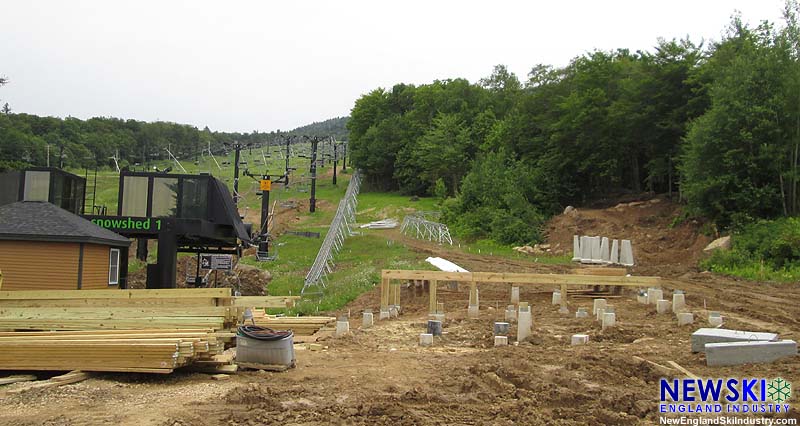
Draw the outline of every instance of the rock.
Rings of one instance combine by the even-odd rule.
[[[576,210],[573,206],[569,205],[571,206],[567,206],[564,211],[563,214],[570,214],[577,211]]]
[[[661,199],[657,198],[653,198],[655,199],[651,199],[650,202],[652,204],[656,204],[661,202]]]
[[[704,252],[710,252],[718,249],[723,250],[730,250],[732,246],[731,236],[725,236],[712,241],[709,245],[704,248]]]

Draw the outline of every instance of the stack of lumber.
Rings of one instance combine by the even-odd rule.
[[[66,370],[165,373],[170,373],[174,369],[197,362],[205,362],[216,365],[214,358],[225,350],[220,338],[231,338],[230,333],[225,333],[221,336],[209,329],[186,330],[118,330],[27,332],[12,332],[0,333],[0,370]]]
[[[255,325],[262,326],[277,330],[292,330],[295,335],[304,336],[309,336],[315,334],[328,325],[336,321],[336,317],[318,316],[304,316],[292,317],[267,315],[263,310],[253,310]]]
[[[281,296],[233,297],[229,288],[207,289],[78,290],[48,291],[0,291],[0,330],[60,330],[208,328],[216,330],[233,330],[242,319],[245,308],[253,306],[274,308],[292,306],[297,297]]]

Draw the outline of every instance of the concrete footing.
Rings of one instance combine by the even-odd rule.
[[[781,358],[793,356],[797,356],[797,343],[792,340],[773,341],[761,341],[739,342],[711,343],[705,345],[706,358],[708,366],[726,366],[757,363],[769,363]]]
[[[379,314],[379,320],[383,320],[391,318],[390,317],[390,312],[387,310],[381,310]]]
[[[520,306],[518,316],[517,339],[518,343],[523,341],[530,336],[531,332],[532,322],[532,317],[530,307],[526,306]]]
[[[575,314],[576,318],[588,318],[589,315],[587,309],[585,308],[578,308],[578,309]]]
[[[607,303],[606,299],[594,299],[593,304],[592,314],[596,316],[598,309],[602,309],[606,307]]]
[[[509,333],[510,328],[510,324],[506,322],[494,322],[493,332],[495,336],[507,336]]]
[[[561,314],[569,314],[569,310],[567,306],[561,306],[558,312]]]
[[[364,312],[362,318],[362,327],[365,328],[369,328],[373,326],[374,321],[372,312]]]
[[[431,346],[433,342],[433,335],[428,333],[421,333],[419,337],[419,345],[422,346]]]
[[[713,327],[718,327],[722,325],[723,323],[723,318],[719,312],[710,312],[709,315],[708,320],[709,324]]]
[[[468,308],[468,317],[471,318],[478,318],[479,314],[479,306],[477,305],[470,305]]]
[[[778,341],[778,334],[774,333],[756,332],[735,330],[714,328],[700,328],[691,335],[691,346],[692,352],[703,352],[705,345],[712,343],[742,342],[763,341]]]
[[[634,266],[634,261],[632,249],[632,245],[630,240],[621,240],[621,244],[619,256],[619,263],[626,266]]]
[[[393,305],[389,307],[390,318],[397,318],[399,317],[400,307],[396,305]]]
[[[520,287],[511,287],[511,303],[514,304],[518,304],[520,300]]]
[[[679,313],[677,314],[678,326],[688,325],[693,323],[694,318],[692,313]]]
[[[340,320],[336,322],[336,329],[335,334],[337,337],[342,336],[348,333],[349,333],[349,321],[345,320],[344,321]]]
[[[576,334],[571,336],[571,345],[581,345],[588,344],[589,340],[589,335],[583,334]]]
[[[495,336],[494,339],[494,346],[496,347],[503,346],[507,346],[508,344],[508,337],[506,336]]]
[[[435,336],[441,336],[442,334],[442,323],[441,321],[433,320],[428,320],[427,325],[427,333],[432,335]]]
[[[678,313],[684,310],[686,306],[685,299],[685,294],[677,292],[673,294],[672,303],[672,309],[673,313]]]
[[[661,299],[656,302],[657,312],[659,314],[666,314],[671,312],[671,302],[668,300]]]
[[[504,316],[505,321],[516,321],[517,318],[516,313],[516,309],[514,305],[508,305],[505,312],[505,318]]]
[[[614,312],[606,312],[603,314],[602,323],[602,329],[605,329],[604,330],[608,328],[614,327],[616,323],[616,317]]]
[[[648,304],[652,304],[654,305],[656,304],[658,300],[662,300],[663,298],[663,293],[662,289],[650,288],[647,293],[648,299]]]
[[[554,291],[552,294],[552,305],[559,305],[561,302],[561,295],[560,291]]]

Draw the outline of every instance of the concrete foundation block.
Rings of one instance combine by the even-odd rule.
[[[760,341],[738,342],[710,343],[705,345],[706,358],[708,366],[726,366],[757,363],[768,363],[783,358],[797,355],[797,343],[792,340],[783,340],[779,341]]]
[[[634,259],[632,249],[632,245],[630,240],[621,240],[620,256],[619,263],[626,266],[634,266]]]
[[[474,318],[478,318],[479,314],[479,306],[477,305],[470,305],[468,308],[468,317],[474,319]]]
[[[610,263],[613,264],[619,264],[619,240],[615,239],[613,239],[611,244],[610,259]]]
[[[520,300],[520,287],[511,287],[511,303],[514,304],[518,304]]]
[[[641,304],[647,304],[647,296],[645,295],[637,295],[637,302]]]
[[[677,314],[678,326],[688,325],[693,324],[693,319],[694,321],[693,314],[691,313],[679,313]]]
[[[594,299],[593,304],[592,314],[596,316],[598,309],[605,308],[607,304],[607,303],[606,299]]]
[[[434,336],[441,336],[442,334],[442,323],[441,321],[433,320],[428,320],[427,325],[427,334],[430,334]]]
[[[614,327],[616,323],[616,318],[615,313],[611,312],[607,312],[603,314],[602,325],[602,329],[605,329],[604,330],[608,328]]]
[[[591,263],[591,237],[585,236],[580,236],[580,257],[581,263]]]
[[[672,303],[672,307],[673,313],[678,313],[684,310],[686,306],[685,299],[685,294],[677,292],[673,294]]]
[[[508,337],[506,336],[499,336],[499,335],[494,337],[494,345],[495,347],[506,346],[508,345]]]
[[[715,328],[700,328],[691,335],[691,344],[692,352],[703,352],[706,344],[714,343],[743,342],[762,341],[777,341],[779,336],[775,333],[756,332]]]
[[[523,341],[530,336],[531,332],[532,322],[532,317],[531,312],[529,307],[520,307],[518,315],[517,340],[519,342]]]
[[[606,237],[602,237],[600,247],[600,258],[603,263],[610,263],[610,240]]]
[[[495,336],[507,336],[509,333],[510,328],[510,324],[507,322],[494,322],[493,332]]]
[[[362,327],[364,328],[368,328],[372,327],[374,322],[373,317],[373,313],[371,312],[364,312],[362,318]]]
[[[583,345],[588,344],[589,340],[589,335],[583,334],[576,334],[571,336],[571,345]]]
[[[391,319],[392,318],[398,318],[399,316],[399,307],[394,305],[389,307],[389,311]]]
[[[419,337],[419,345],[422,346],[431,346],[433,343],[433,335],[428,333],[421,333]]]
[[[723,318],[720,314],[719,312],[710,312],[709,315],[708,320],[709,324],[713,327],[718,327],[722,325],[723,323]]]
[[[660,314],[666,314],[671,312],[672,303],[668,300],[660,299],[662,300],[658,300],[656,304],[657,308],[657,313]]]
[[[349,321],[337,321],[335,335],[338,337],[342,336],[348,333],[349,333]]]
[[[662,289],[650,288],[647,293],[648,297],[648,304],[651,304],[656,305],[658,300],[662,300],[663,298],[663,293]]]
[[[601,250],[601,237],[597,236],[591,238],[590,242],[591,246],[591,259],[592,263],[603,263],[602,259]]]
[[[561,306],[558,312],[561,314],[569,314],[569,310],[567,306]]]
[[[390,317],[390,312],[387,310],[381,310],[379,314],[379,320],[383,320],[391,318]]]
[[[515,309],[513,305],[508,305],[510,306],[506,308],[504,320],[507,321],[511,322],[516,321],[517,317],[516,309]]]
[[[552,294],[552,305],[559,305],[561,301],[561,295],[560,291],[554,291]]]
[[[579,261],[581,258],[580,241],[580,237],[576,235],[574,235],[573,240],[573,256],[572,261]]]
[[[576,312],[576,318],[588,318],[589,315],[587,309],[585,308],[578,308],[578,309]]]

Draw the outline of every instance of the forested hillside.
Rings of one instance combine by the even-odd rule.
[[[537,64],[523,81],[503,66],[497,66],[489,77],[472,83],[459,77],[417,86],[399,83],[390,89],[376,89],[357,100],[348,123],[353,164],[365,170],[374,185],[416,194],[433,194],[445,198],[445,218],[462,236],[493,239],[504,243],[537,241],[540,223],[566,206],[620,191],[651,191],[683,197],[691,213],[706,216],[724,229],[761,218],[796,215],[800,209],[798,174],[800,145],[800,28],[797,21],[798,5],[794,0],[787,3],[785,22],[777,26],[765,22],[752,29],[735,16],[720,41],[704,45],[687,40],[659,40],[651,51],[595,51],[575,58],[563,68]]]

